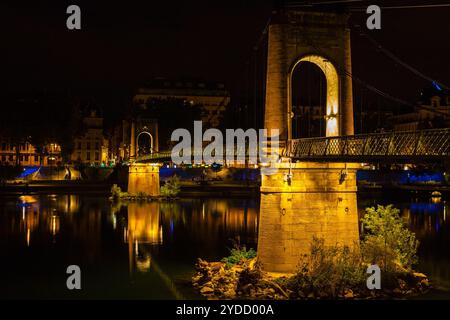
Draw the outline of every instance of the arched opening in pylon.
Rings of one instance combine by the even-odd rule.
[[[338,118],[339,116],[339,79],[336,69],[331,62],[321,56],[313,55],[308,55],[298,60],[291,69],[290,76],[290,103],[289,107],[290,127],[290,138],[299,138],[331,136],[338,136],[340,131]]]
[[[152,136],[149,132],[145,131],[138,134],[136,141],[137,139],[137,156],[141,156],[153,153],[153,138]]]

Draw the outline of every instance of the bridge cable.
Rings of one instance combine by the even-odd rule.
[[[433,84],[437,84],[438,86],[449,90],[450,88],[444,84],[435,80],[428,76],[427,76],[415,68],[403,61],[392,53],[392,52],[385,48],[372,37],[369,34],[365,33],[359,25],[354,25],[355,29],[359,32],[360,35],[366,37],[372,45],[373,45],[380,51],[397,63],[423,79],[432,83]]]
[[[356,76],[347,70],[339,65],[336,66],[336,68],[342,73],[349,77],[354,81],[363,86],[367,89],[387,99],[409,107],[418,108],[429,111],[431,109],[420,105],[411,103],[397,97],[395,97],[369,84]],[[317,52],[321,52],[321,51],[308,36],[306,32],[302,34],[307,38],[308,42]],[[439,111],[434,109],[433,112],[443,115],[447,117],[449,115],[444,112]]]

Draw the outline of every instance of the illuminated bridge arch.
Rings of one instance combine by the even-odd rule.
[[[326,137],[338,136],[340,134],[339,121],[338,122],[340,108],[339,103],[339,77],[335,66],[327,59],[319,55],[311,54],[312,55],[307,55],[300,58],[291,66],[288,77],[288,112],[292,117],[293,113],[292,106],[292,80],[294,72],[301,62],[308,62],[313,64],[320,68],[324,75],[326,80],[326,111],[325,120],[326,128],[325,133]],[[290,129],[292,127],[292,119],[288,124]],[[289,134],[292,138],[292,133]]]
[[[285,11],[281,10],[271,19],[267,34],[268,43],[267,56],[265,109],[264,126],[267,130],[278,129],[281,141],[292,139],[292,74],[300,62],[309,62],[320,68],[325,75],[327,88],[326,109],[326,131],[322,134],[328,137],[350,135],[354,135],[352,81],[350,76],[351,72],[351,47],[350,30],[348,26],[349,15],[345,13],[290,10]]]
[[[144,155],[151,154],[154,152],[153,141],[153,137],[151,133],[147,131],[143,131],[138,134],[138,135],[136,139],[137,150],[138,156],[142,156]]]

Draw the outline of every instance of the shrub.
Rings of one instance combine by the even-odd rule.
[[[366,208],[366,213],[362,220],[364,233],[361,245],[363,256],[366,262],[378,264],[383,270],[399,271],[403,268],[410,269],[416,264],[418,259],[416,255],[419,242],[417,241],[413,232],[409,231],[404,220],[399,216],[399,210],[390,205],[385,207],[380,205],[376,208]]]
[[[111,196],[113,200],[118,200],[122,198],[128,197],[129,196],[127,192],[122,192],[120,187],[116,184],[113,184],[112,188],[111,186]]]
[[[226,257],[221,260],[222,262],[226,263],[227,268],[229,268],[236,264],[238,264],[245,260],[252,259],[256,257],[256,252],[255,250],[251,248],[248,251],[245,246],[241,248],[239,248],[239,247],[231,249],[230,252],[230,256]]]
[[[138,192],[136,195],[137,198],[146,198],[148,197],[147,193],[143,192]]]
[[[344,246],[332,245],[325,245],[324,239],[316,238],[312,240],[310,252],[301,258],[296,274],[284,281],[287,288],[293,292],[299,297],[305,297],[311,294],[315,297],[330,297],[343,296],[351,290],[358,292],[367,291],[366,284],[367,275],[366,271],[368,264],[376,264],[384,270],[382,281],[382,288],[396,288],[400,276],[417,262],[416,255],[418,244],[414,234],[408,230],[397,209],[391,206],[375,208],[367,208],[363,220],[364,232],[360,246],[353,249]]]
[[[112,198],[116,200],[120,198],[122,191],[121,193],[121,189],[117,184],[113,184],[113,187],[112,185],[111,190]]]
[[[310,253],[303,256],[300,262],[297,273],[287,281],[287,287],[301,297],[307,296],[312,293],[316,296],[331,297],[335,297],[339,295],[344,295],[347,289],[363,288],[366,279],[365,270],[361,261],[361,257],[357,251],[344,246],[325,246],[324,240],[314,237],[311,244],[311,249]]]
[[[163,197],[172,198],[177,197],[180,192],[180,181],[177,175],[173,175],[175,176],[170,177],[161,188],[160,190],[161,194]]]

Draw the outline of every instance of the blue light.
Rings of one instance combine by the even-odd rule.
[[[442,91],[442,89],[434,80],[432,83],[435,88],[439,91]]]
[[[31,166],[29,167],[25,167],[23,171],[17,178],[22,179],[20,178],[24,178],[31,174],[32,174],[39,170],[40,167],[35,167]]]
[[[172,237],[174,233],[174,222],[171,218],[170,223],[170,233]]]

